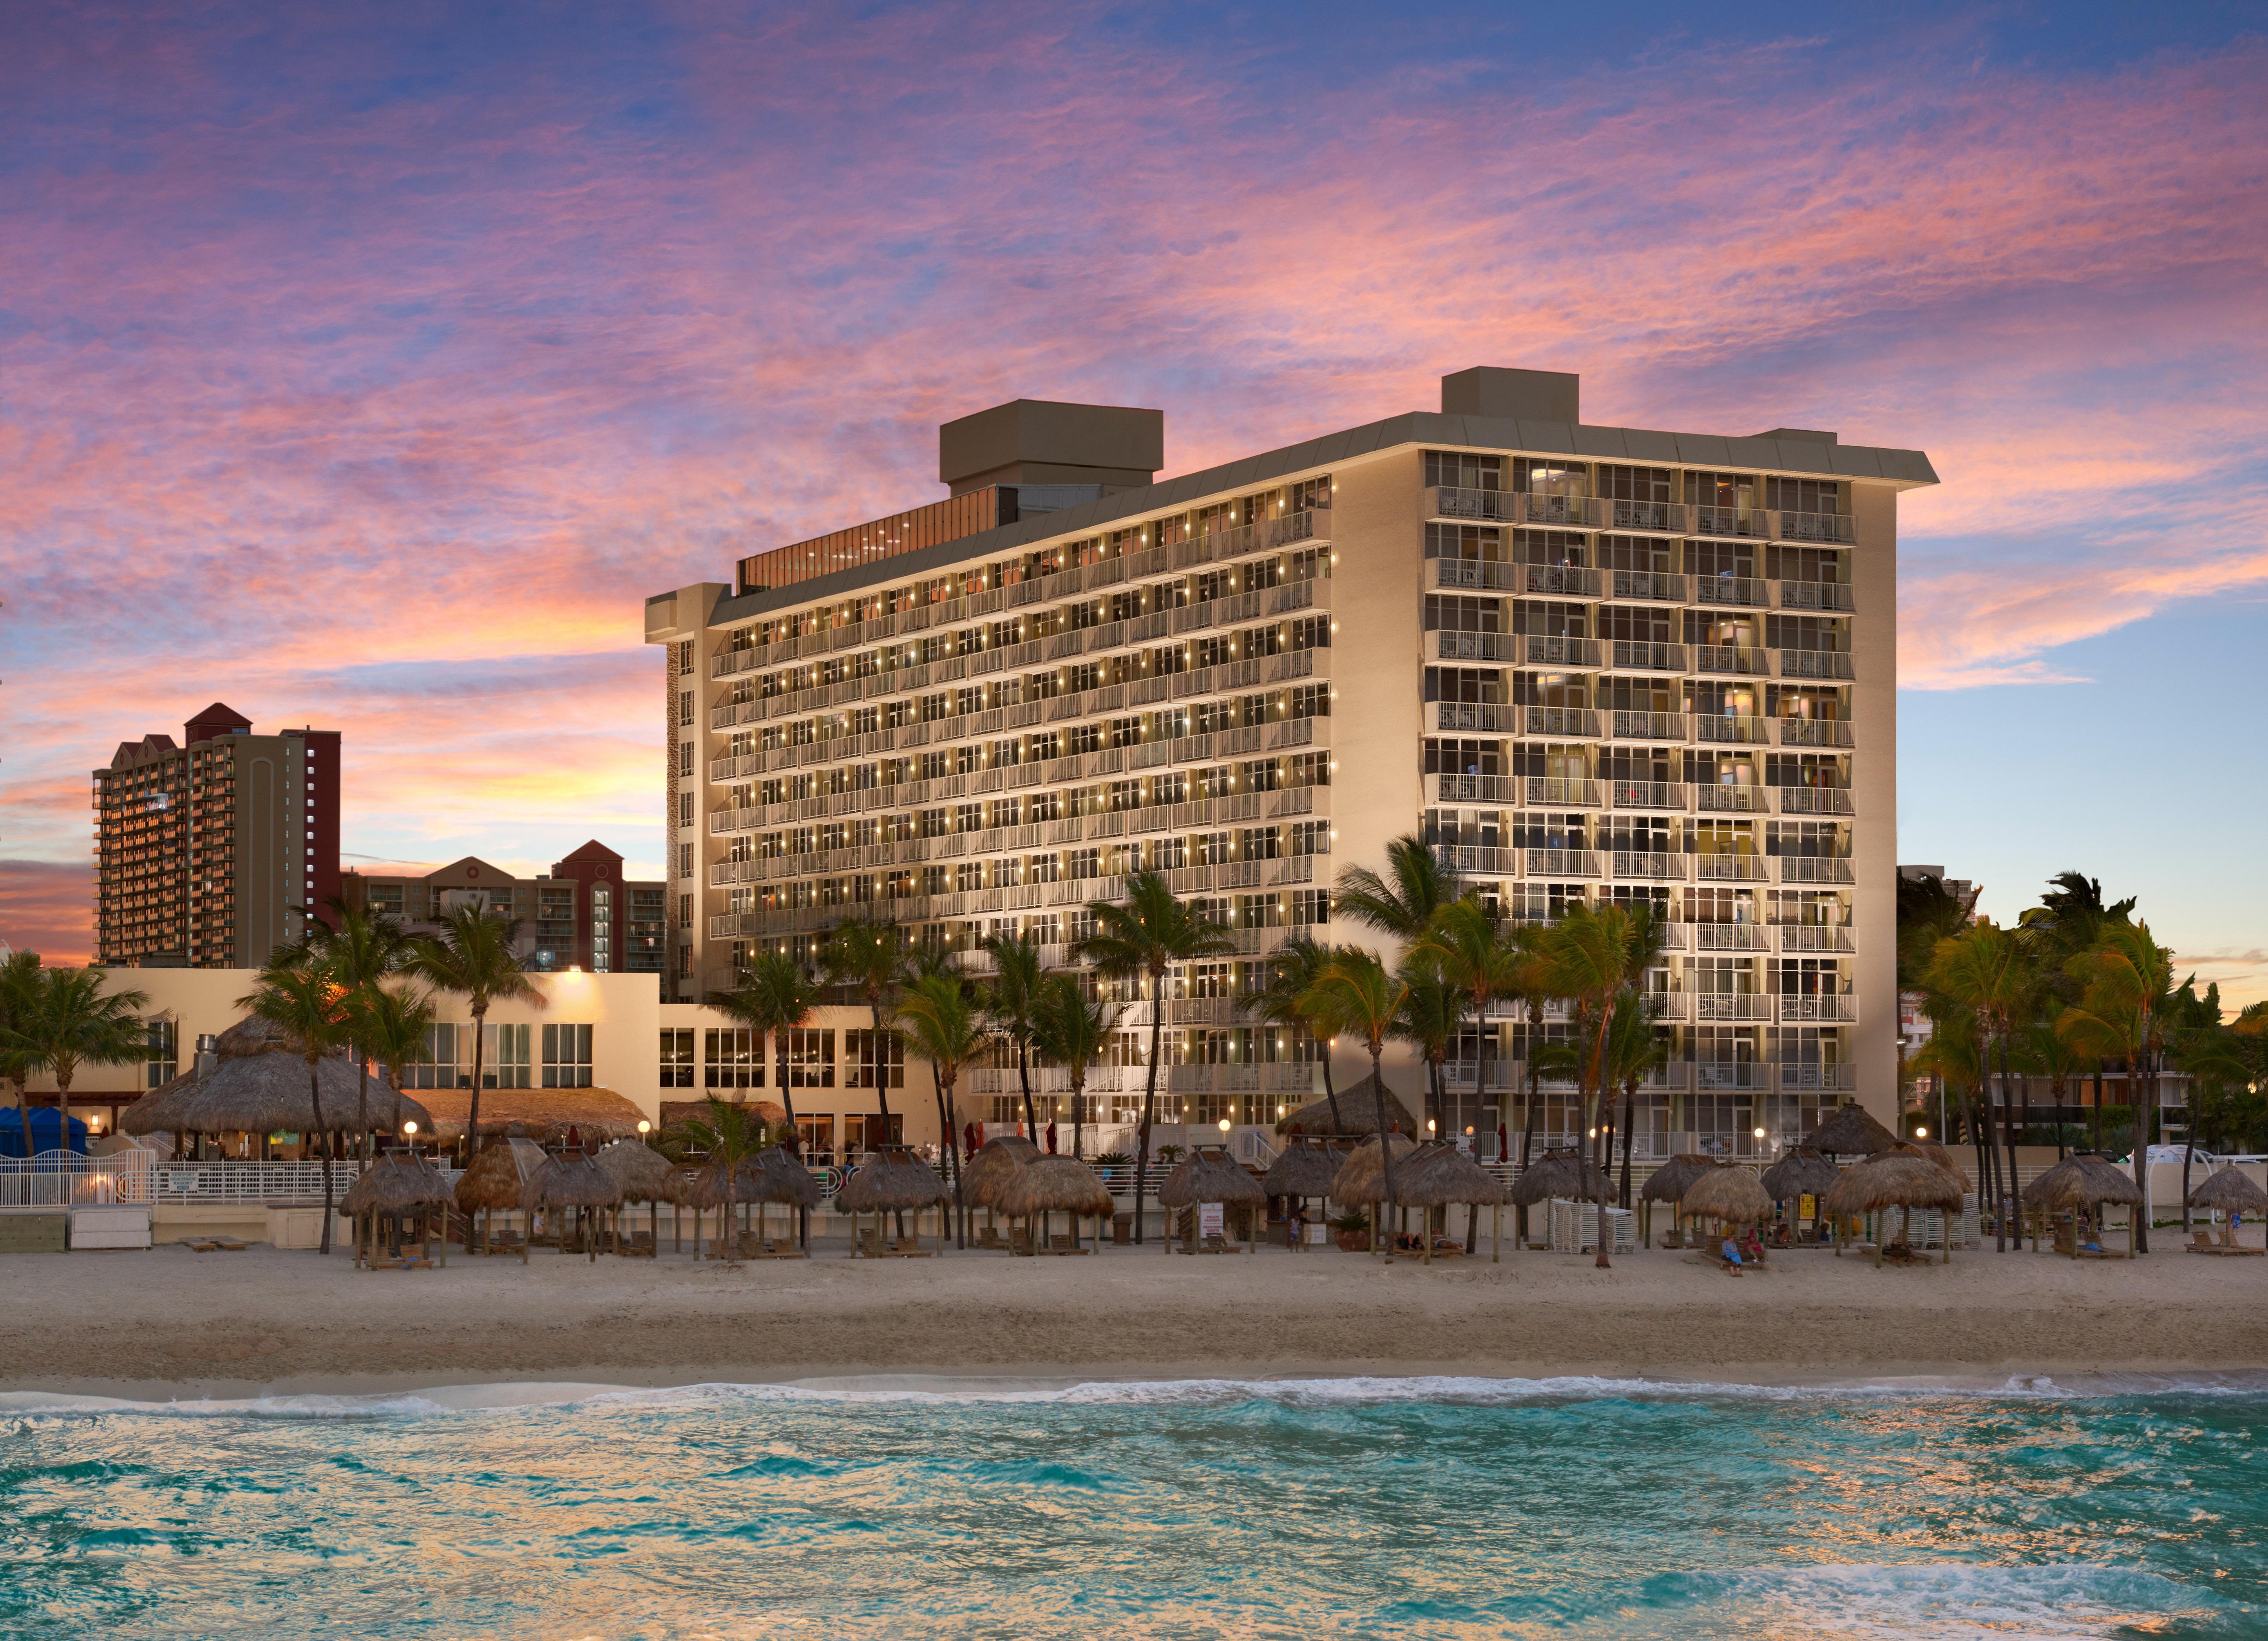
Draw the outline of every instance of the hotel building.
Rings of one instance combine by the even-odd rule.
[[[109,765],[92,771],[96,867],[95,961],[107,966],[257,968],[276,947],[303,938],[305,913],[338,896],[340,734],[303,727],[258,736],[244,716],[217,702],[185,725],[184,746],[162,732],[119,745]]]
[[[543,876],[523,879],[477,857],[468,857],[423,875],[384,875],[350,871],[344,874],[346,904],[389,915],[412,934],[433,935],[453,909],[468,905],[510,918],[518,925],[515,946],[523,965],[537,972],[662,973],[666,957],[666,883],[625,879],[622,857],[593,839],[576,850]]]
[[[1033,934],[1057,963],[1086,927],[1085,907],[1148,868],[1233,931],[1235,953],[1174,975],[1167,990],[1168,1119],[1261,1123],[1321,1084],[1296,1045],[1241,1012],[1271,951],[1292,933],[1384,944],[1331,915],[1335,871],[1383,865],[1389,839],[1420,834],[1510,918],[1547,920],[1574,901],[1646,903],[1668,920],[1670,950],[1651,977],[1670,1056],[1633,1123],[1642,1157],[1701,1146],[1742,1156],[1809,1130],[1821,1107],[1856,1097],[1889,1122],[1896,1104],[1895,582],[1897,494],[1936,481],[1923,453],[1843,444],[1833,431],[1778,427],[1749,438],[1584,424],[1572,374],[1476,368],[1443,379],[1440,413],[1408,413],[1162,482],[1159,411],[1017,401],[942,428],[939,502],[741,559],[733,583],[687,585],[647,601],[646,637],[665,652],[672,952],[664,986],[686,1001],[724,988],[760,943],[806,950],[847,914],[883,915],[955,948],[1002,931]],[[1482,1137],[1520,1127],[1530,1043],[1567,1027],[1507,1006],[1491,1019],[1488,1086],[1476,1086],[1480,1043],[1468,1037],[1448,1065],[1450,1121]],[[1101,1121],[1129,1120],[1139,1092],[1147,1004],[1137,1004],[1094,1088]],[[977,1073],[978,1116],[1009,1117],[1013,1075]],[[1545,1085],[1541,1129],[1564,1135],[1575,1122],[1572,1090]],[[1343,1043],[1333,1068],[1343,1087],[1367,1067]],[[1415,1108],[1424,1078],[1405,1059],[1395,1083]]]

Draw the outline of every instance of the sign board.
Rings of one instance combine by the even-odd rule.
[[[1816,1199],[1814,1195],[1807,1193],[1800,1196],[1799,1202],[1799,1218],[1806,1220],[1815,1219],[1817,1216]]]
[[[1217,1237],[1224,1234],[1225,1212],[1224,1204],[1218,1203],[1205,1203],[1199,1205],[1199,1233],[1201,1237]]]

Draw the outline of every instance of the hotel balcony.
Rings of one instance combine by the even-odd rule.
[[[1704,576],[1694,577],[1695,601],[1699,604],[1760,608],[1770,607],[1770,584],[1760,578],[1734,576]]]
[[[1736,675],[1769,676],[1771,672],[1770,652],[1763,648],[1704,644],[1692,646],[1693,670],[1698,673]]]
[[[1783,884],[1849,885],[1856,882],[1852,860],[1843,857],[1783,855],[1776,857],[1778,867],[1778,880]]]
[[[1521,658],[1523,640],[1512,634],[1436,630],[1426,633],[1426,659],[1447,663],[1476,661],[1513,662]]]
[[[1529,849],[1522,851],[1526,875],[1532,878],[1554,879],[1598,879],[1602,874],[1602,856],[1598,851],[1559,849]]]
[[[1608,498],[1595,504],[1600,510],[1601,523],[1597,527],[1620,532],[1663,534],[1683,534],[1692,532],[1691,509],[1683,504]]]
[[[1525,709],[1506,704],[1441,702],[1435,703],[1436,727],[1441,732],[1476,732],[1498,733],[1517,733]]]
[[[1770,721],[1763,717],[1711,714],[1698,714],[1693,719],[1697,740],[1702,742],[1752,745],[1764,745],[1770,742]]]
[[[1468,845],[1434,845],[1433,853],[1441,865],[1450,870],[1467,876],[1512,878],[1519,875],[1521,850]]]
[[[1771,994],[1734,992],[1690,993],[1694,1004],[1692,1018],[1697,1022],[1769,1022],[1774,1018],[1774,998]]]
[[[1760,509],[1697,505],[1689,507],[1692,534],[1706,537],[1744,539],[1761,539],[1770,534],[1769,516]]]
[[[1827,1065],[1789,1062],[1770,1063],[1777,1086],[1784,1090],[1810,1090],[1852,1092],[1857,1088],[1856,1066],[1849,1064]]]
[[[1683,604],[1690,600],[1689,584],[1686,576],[1670,572],[1616,570],[1608,572],[1608,596],[1620,601]]]
[[[1852,613],[1855,606],[1852,588],[1842,584],[1784,580],[1778,583],[1779,592],[1778,604],[1783,609],[1842,613]]]
[[[1844,720],[1821,720],[1784,717],[1779,720],[1779,741],[1782,746],[1832,748],[1848,748],[1853,746],[1852,725]]]
[[[1734,923],[1698,923],[1689,925],[1693,936],[1693,949],[1698,952],[1768,952],[1772,948],[1769,934],[1764,927],[1754,924]]]
[[[1601,527],[1607,515],[1605,504],[1587,497],[1443,486],[1427,487],[1422,504],[1427,519],[1437,521],[1468,522],[1587,530]]]
[[[1855,943],[1850,928],[1819,925],[1782,924],[1777,930],[1779,950],[1785,953],[1849,953],[1855,952]]]
[[[1693,856],[1694,880],[1705,882],[1722,881],[1760,882],[1771,881],[1766,857],[1754,855],[1703,853]]]
[[[1528,665],[1587,668],[1597,668],[1601,664],[1601,647],[1598,642],[1588,638],[1530,636],[1515,640],[1522,647],[1514,659]]]
[[[1852,816],[1855,812],[1849,791],[1839,788],[1788,786],[1780,789],[1779,811],[1786,815]]]
[[[1646,881],[1683,881],[1687,874],[1685,855],[1672,852],[1615,850],[1609,853],[1609,875],[1616,879]]]
[[[1607,664],[1617,672],[1623,671],[1681,674],[1691,670],[1688,646],[1679,644],[1616,639],[1606,645],[1609,659]]]
[[[1847,1023],[1858,1021],[1857,997],[1852,994],[1816,995],[1797,995],[1781,994],[1778,998],[1778,1019],[1783,1023]]]
[[[1690,788],[1683,783],[1617,780],[1610,783],[1612,807],[1618,810],[1646,810],[1683,811],[1690,807]]]
[[[1603,714],[1608,736],[1616,740],[1684,742],[1689,737],[1689,721],[1685,714],[1629,710],[1613,710]]]
[[[1849,681],[1853,678],[1852,659],[1848,654],[1827,651],[1786,649],[1779,652],[1779,675],[1786,679],[1815,679],[1832,681]]]
[[[1695,810],[1703,812],[1760,813],[1769,812],[1768,788],[1751,785],[1697,784],[1693,789]]]
[[[1841,545],[1855,544],[1854,519],[1849,515],[1810,513],[1782,511],[1770,514],[1774,538],[1787,541]]]

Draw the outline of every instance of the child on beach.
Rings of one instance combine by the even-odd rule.
[[[1729,1274],[1737,1277],[1743,1273],[1743,1260],[1741,1248],[1733,1238],[1727,1237],[1722,1241],[1721,1251]]]

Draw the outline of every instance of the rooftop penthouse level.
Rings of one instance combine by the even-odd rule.
[[[1339,866],[1382,864],[1389,839],[1422,835],[1511,917],[1548,919],[1575,901],[1646,902],[1669,921],[1671,953],[1653,977],[1673,1056],[1652,1118],[1667,1136],[1745,1136],[1773,1101],[1861,1099],[1887,1116],[1895,1106],[1895,569],[1897,493],[1936,480],[1921,453],[1845,444],[1835,432],[1782,426],[1747,438],[1585,424],[1574,375],[1481,367],[1443,378],[1439,413],[1412,412],[1159,482],[1160,412],[1019,400],[941,429],[943,502],[740,559],[733,584],[696,584],[648,600],[646,637],[666,651],[672,987],[688,999],[725,987],[759,945],[808,949],[834,921],[864,912],[956,948],[999,931],[1031,934],[1059,961],[1130,872],[1153,869],[1235,934],[1236,953],[1174,976],[1165,999],[1175,1079],[1241,1121],[1316,1080],[1298,1048],[1241,1012],[1272,950],[1297,930],[1336,938],[1329,887]],[[1476,1087],[1477,1042],[1451,1056],[1462,1122],[1492,1129],[1537,1027],[1492,1021],[1489,1086]]]

